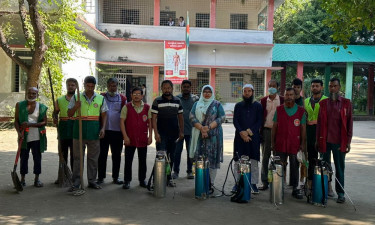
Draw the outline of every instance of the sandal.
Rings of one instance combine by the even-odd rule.
[[[35,180],[34,182],[34,186],[40,188],[38,187],[43,187],[44,186],[42,182],[39,180]]]
[[[103,188],[99,185],[95,183],[89,183],[88,187],[94,189],[101,189]]]

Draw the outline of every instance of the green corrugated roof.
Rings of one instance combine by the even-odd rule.
[[[290,61],[305,62],[375,62],[375,46],[353,45],[348,45],[348,49],[345,49],[341,46],[339,51],[335,53],[333,52],[332,47],[337,47],[337,45],[309,44],[275,44],[273,48],[273,62],[286,62]],[[349,50],[352,54],[348,54]]]

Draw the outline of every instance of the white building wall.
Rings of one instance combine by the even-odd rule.
[[[13,63],[12,61],[0,47],[0,60],[1,64],[0,69],[1,78],[0,87],[0,93],[8,93],[12,92],[13,81],[12,80]]]
[[[190,45],[189,52],[189,65],[218,66],[261,67],[270,67],[272,64],[272,51],[271,47],[253,46],[239,46],[217,45]],[[98,52],[100,53],[98,56],[98,61],[110,61],[115,62],[120,61],[119,57],[125,58],[129,62],[145,63],[160,64],[164,63],[164,48],[163,43],[135,42],[110,41],[108,42],[102,42],[99,47]]]
[[[77,50],[73,58],[73,60],[61,65],[64,76],[64,81],[68,78],[74,78],[78,81],[81,86],[85,77],[91,75],[97,77],[96,68],[96,51],[98,47],[98,42],[93,39],[88,38],[90,41],[89,45],[89,49],[81,48],[77,46]],[[63,88],[65,88],[65,81],[63,84]]]

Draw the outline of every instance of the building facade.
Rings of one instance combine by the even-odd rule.
[[[179,26],[179,18],[184,17],[185,25],[187,12],[189,12],[190,33],[189,58],[188,64],[189,78],[193,84],[193,93],[198,94],[202,85],[209,84],[213,86],[219,100],[226,103],[237,102],[241,95],[241,89],[244,83],[252,83],[255,87],[255,96],[259,97],[265,94],[265,81],[270,77],[273,70],[280,70],[280,67],[272,67],[273,29],[273,17],[274,11],[284,0],[181,0],[86,0],[86,14],[78,21],[90,41],[90,50],[77,51],[74,60],[62,65],[65,77],[75,77],[81,82],[86,75],[93,75],[97,77],[99,89],[105,89],[106,81],[109,77],[118,77],[120,84],[120,91],[129,96],[131,88],[145,84],[147,88],[147,99],[150,103],[153,98],[159,95],[160,83],[164,78],[164,40],[185,41],[186,35],[186,27]],[[23,96],[22,83],[25,82],[25,74],[0,50],[0,72],[5,76],[6,84],[0,84],[0,104],[11,99],[13,104],[16,94],[19,101]],[[12,46],[28,58],[27,51],[21,44]],[[175,85],[175,93],[180,93],[180,86]],[[173,21],[172,27],[168,21]]]

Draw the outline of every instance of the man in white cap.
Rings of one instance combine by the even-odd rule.
[[[233,123],[236,129],[234,141],[234,150],[233,154],[236,164],[241,156],[248,156],[250,160],[251,164],[251,186],[252,192],[256,194],[259,193],[258,189],[256,185],[258,183],[259,177],[258,161],[260,160],[260,129],[263,123],[263,112],[261,104],[255,101],[254,100],[254,87],[250,84],[246,84],[243,88],[243,100],[235,105],[234,112]]]

